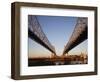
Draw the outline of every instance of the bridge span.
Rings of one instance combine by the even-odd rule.
[[[63,53],[63,55],[67,53],[72,49],[81,43],[89,37],[87,37],[88,33],[88,19],[84,17],[80,17],[82,18],[78,18],[76,25],[72,34],[68,42],[65,46]]]

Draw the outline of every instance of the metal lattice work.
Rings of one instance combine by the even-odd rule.
[[[28,18],[28,34],[31,39],[33,39],[40,44],[52,52],[55,53],[55,49],[51,44],[44,33],[41,27],[41,26],[38,21],[37,17],[32,15],[29,15]]]
[[[88,21],[88,19],[84,17],[80,17],[82,18],[78,18],[77,23],[73,32],[69,40],[64,49],[63,54],[64,55],[65,54],[73,48],[82,42],[87,39],[87,35],[88,27],[87,29],[88,25],[87,27]]]

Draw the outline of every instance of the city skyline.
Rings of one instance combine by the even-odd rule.
[[[52,45],[55,47],[56,52],[58,56],[61,56],[65,45],[66,45],[75,27],[78,17],[65,17],[61,16],[63,17],[57,16],[37,16],[37,18],[43,30],[43,31]],[[49,57],[51,54],[51,52],[46,49],[39,44],[32,40],[33,39],[28,38],[29,54],[29,58],[36,57]],[[69,54],[74,55],[82,53],[80,52],[87,53],[87,50],[88,40],[86,40],[74,48],[70,51],[69,50]]]

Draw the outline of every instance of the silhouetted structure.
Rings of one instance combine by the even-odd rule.
[[[82,42],[87,39],[87,37],[88,31],[87,33],[88,29],[88,27],[87,23],[88,25],[87,18],[83,17],[84,18],[80,17],[82,18],[78,18],[75,28],[69,40],[64,49],[63,54],[63,55],[67,53],[72,49],[78,45]]]
[[[28,36],[32,39],[33,39],[40,44],[46,48],[53,53],[56,54],[54,46],[53,47],[47,38],[41,27],[41,26],[38,21],[37,17],[32,15],[29,15],[28,18]]]
[[[67,53],[76,46],[80,44],[82,42],[87,39],[88,29],[88,25],[87,18],[83,17],[78,18],[78,19],[75,26],[74,30],[68,42],[65,46],[63,53],[63,55],[59,56],[57,56],[55,50],[54,45],[53,47],[44,33],[38,20],[36,16],[30,15],[28,17],[28,36],[33,40],[34,40],[41,45],[47,49],[52,52],[51,55],[51,57],[49,58],[29,58],[28,61],[28,65],[31,66],[40,66],[55,65],[62,65],[77,64],[87,64],[88,57],[87,54],[80,53],[82,54],[78,55],[66,55],[66,53]]]

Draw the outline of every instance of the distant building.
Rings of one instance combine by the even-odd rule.
[[[82,53],[78,55],[68,55],[65,57],[69,58],[70,64],[87,64],[88,62],[88,58],[87,54]]]

